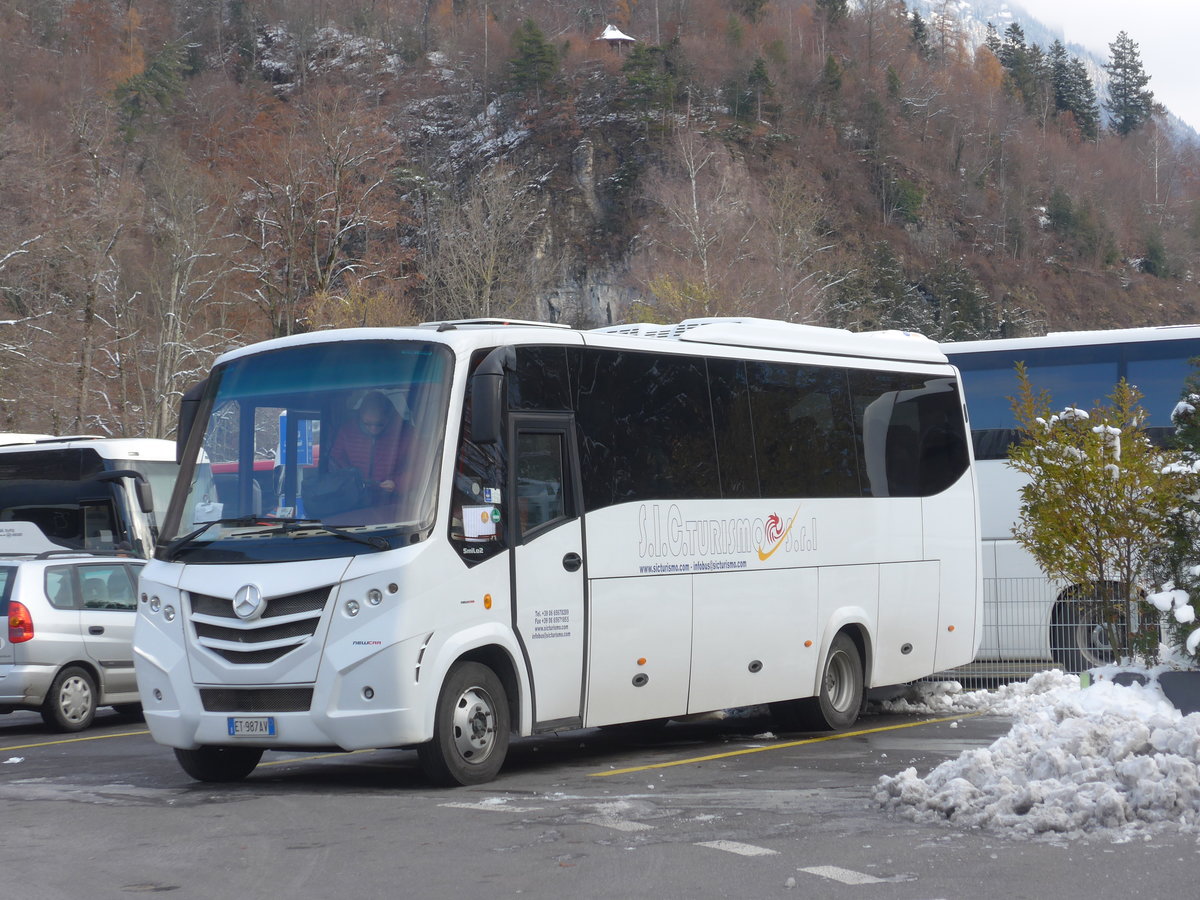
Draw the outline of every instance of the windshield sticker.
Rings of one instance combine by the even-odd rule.
[[[499,520],[499,512],[494,506],[464,506],[462,512],[464,535],[467,540],[482,540],[494,538],[497,534],[497,524]]]

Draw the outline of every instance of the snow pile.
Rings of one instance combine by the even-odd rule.
[[[1104,679],[1081,691],[1078,677],[1049,672],[995,692],[961,692],[953,682],[947,686],[930,685],[920,698],[891,704],[892,710],[950,714],[980,711],[1014,716],[1011,731],[988,747],[963,752],[956,760],[947,760],[921,779],[914,768],[879,780],[874,797],[878,803],[918,821],[946,820],[960,826],[1002,830],[1026,836],[1048,835],[1073,838],[1096,834],[1117,841],[1167,828],[1200,833],[1200,714],[1184,716],[1164,698],[1156,684],[1123,686]]]

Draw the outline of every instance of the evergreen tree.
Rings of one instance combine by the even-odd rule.
[[[918,11],[914,9],[912,15],[910,23],[911,27],[911,37],[913,46],[919,56],[924,59],[929,57],[931,53],[929,38],[928,26]]]
[[[1075,56],[1071,64],[1071,91],[1072,103],[1071,110],[1083,136],[1090,140],[1096,140],[1099,135],[1100,112],[1093,81],[1082,60]]]
[[[757,120],[762,122],[764,100],[769,99],[773,95],[774,86],[770,79],[766,68],[766,64],[762,57],[757,57],[748,76],[748,87],[754,98],[757,112]]]
[[[1138,46],[1125,31],[1121,31],[1109,47],[1111,55],[1109,63],[1104,66],[1109,75],[1109,99],[1103,106],[1110,116],[1110,128],[1119,135],[1126,135],[1136,130],[1157,112],[1153,92],[1146,88],[1151,78],[1143,69]]]
[[[849,12],[848,0],[816,0],[816,8],[823,14],[826,21],[830,26],[839,23],[847,17]]]
[[[766,4],[767,0],[731,0],[731,5],[732,9],[750,22],[757,22],[761,17],[763,8]]]
[[[152,58],[142,71],[117,85],[114,92],[125,136],[130,139],[144,117],[156,109],[168,111],[184,91],[183,73],[187,60],[186,48],[182,40],[168,44]]]
[[[1056,39],[1051,45],[1048,55],[1048,61],[1050,72],[1050,78],[1056,110],[1061,111],[1071,110],[1072,106],[1071,89],[1072,91],[1071,58],[1062,42]]]
[[[627,95],[633,105],[648,114],[663,103],[668,84],[668,79],[663,66],[663,54],[661,48],[638,43],[630,51],[622,67],[622,72],[625,78]]]
[[[521,91],[534,90],[539,100],[541,90],[554,75],[558,69],[559,57],[555,49],[546,39],[539,27],[531,20],[527,19],[518,29],[513,42],[516,49],[516,54],[509,64],[513,87]]]
[[[1019,23],[1013,22],[1005,31],[1003,41],[996,52],[1002,64],[1010,71],[1023,60],[1026,49],[1025,36],[1022,28]]]
[[[995,55],[1000,59],[1002,48],[1002,41],[994,24],[989,21],[986,26],[986,32],[984,41],[984,45]]]

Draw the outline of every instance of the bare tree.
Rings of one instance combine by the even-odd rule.
[[[395,248],[383,242],[373,246],[376,235],[394,230],[403,204],[395,197],[383,197],[391,183],[387,177],[397,151],[396,143],[378,124],[377,113],[339,89],[316,91],[312,97],[296,103],[305,119],[289,124],[258,146],[263,154],[259,173],[249,179],[251,188],[238,205],[239,236],[243,244],[236,267],[251,280],[245,296],[265,314],[272,334],[281,337],[305,329],[302,314],[306,301],[329,292],[348,275],[360,280],[381,276],[396,264]]]
[[[229,267],[223,234],[228,207],[223,199],[187,160],[170,151],[161,153],[152,165],[147,215],[151,248],[147,276],[144,320],[131,332],[137,336],[134,347],[141,348],[136,369],[147,436],[168,437],[173,429],[173,413],[183,389],[200,378],[218,352],[228,346],[232,336],[225,322],[226,306],[221,288]]]
[[[421,264],[426,280],[425,300],[430,314],[437,318],[493,317],[498,316],[532,317],[537,296],[549,285],[551,272],[544,246],[545,203],[538,190],[523,178],[520,170],[497,164],[468,184],[457,197],[444,197],[429,209],[430,240]]]
[[[642,280],[654,292],[670,317],[722,315],[745,310],[741,265],[749,258],[755,221],[749,202],[750,181],[743,165],[722,144],[688,129],[675,135],[669,164],[646,181],[646,196],[656,213],[640,236],[641,248],[634,269],[643,273]]]

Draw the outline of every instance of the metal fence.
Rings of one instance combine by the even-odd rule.
[[[1106,585],[1090,590],[1066,589],[1043,578],[984,579],[983,630],[980,651],[974,663],[931,675],[921,681],[957,680],[969,689],[991,689],[1010,682],[1026,680],[1038,672],[1056,668],[1074,674],[1112,661],[1112,650],[1101,614],[1103,607],[1097,600],[1106,599],[1105,592],[1120,589],[1115,585]],[[1123,620],[1112,624],[1123,635],[1125,624]]]

